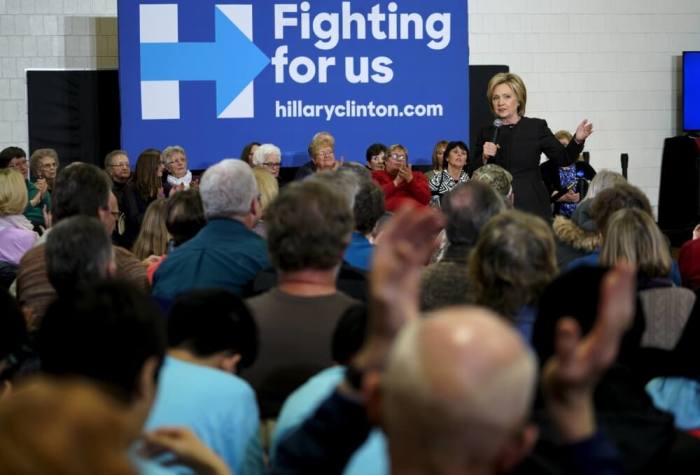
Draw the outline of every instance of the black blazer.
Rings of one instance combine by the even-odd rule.
[[[501,126],[496,141],[500,148],[496,156],[487,161],[502,166],[513,175],[514,204],[516,208],[536,214],[547,220],[551,220],[552,215],[549,194],[543,182],[539,167],[542,152],[560,166],[567,166],[575,160],[583,149],[583,144],[578,144],[573,139],[566,148],[554,137],[545,120],[533,118],[522,117],[518,123],[512,126]],[[470,172],[483,165],[482,156],[484,143],[493,139],[495,127],[491,125],[481,129],[474,150],[474,158],[470,164]]]

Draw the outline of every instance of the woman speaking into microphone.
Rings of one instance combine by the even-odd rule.
[[[574,138],[566,148],[556,139],[543,119],[525,117],[527,94],[526,88],[521,78],[514,73],[498,73],[489,80],[487,95],[491,109],[495,117],[494,123],[481,129],[474,150],[474,158],[470,164],[470,174],[477,168],[487,163],[497,164],[509,171],[513,177],[514,207],[538,215],[549,221],[552,217],[550,198],[539,169],[540,157],[543,152],[550,160],[554,160],[560,166],[566,166],[574,162],[583,149],[584,141],[593,131],[593,126],[586,118],[577,127]]]

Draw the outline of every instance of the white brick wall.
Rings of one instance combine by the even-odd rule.
[[[546,118],[552,129],[574,129],[581,119],[588,118],[595,123],[595,132],[586,145],[591,154],[591,163],[596,169],[607,168],[620,171],[620,153],[629,153],[629,180],[646,192],[655,207],[658,201],[660,168],[664,138],[681,133],[680,100],[680,55],[683,50],[700,50],[700,3],[696,0],[672,0],[665,2],[650,0],[589,0],[585,2],[570,0],[503,0],[496,2],[485,0],[470,0],[470,64],[508,64],[512,71],[522,76],[528,88],[527,116]]]
[[[664,138],[678,134],[680,126],[680,53],[684,50],[700,50],[700,2],[696,0],[555,0],[469,0],[471,64],[507,64],[525,80],[529,90],[528,115],[547,119],[552,129],[573,129],[584,116],[594,122],[596,131],[587,144],[594,167],[619,170],[619,156],[623,151],[630,155],[630,181],[643,188],[655,206],[658,200],[659,172]],[[27,147],[25,68],[112,68],[117,67],[116,0],[0,0],[0,148],[12,144]]]
[[[26,150],[28,143],[26,89],[26,68],[70,68],[117,68],[116,0],[0,0],[0,149],[10,145],[18,145]]]

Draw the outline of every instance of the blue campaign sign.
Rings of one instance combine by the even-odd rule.
[[[467,141],[469,126],[467,0],[336,1],[332,0],[298,1],[288,0],[227,3],[223,0],[118,0],[121,105],[122,103],[122,146],[134,157],[143,149],[177,144],[186,148],[192,169],[204,168],[226,157],[237,157],[245,144],[252,141],[274,143],[283,150],[283,166],[296,166],[308,161],[307,148],[313,133],[329,130],[336,138],[336,157],[362,162],[368,145],[375,142],[405,144],[413,163],[429,163],[433,144],[440,139]]]

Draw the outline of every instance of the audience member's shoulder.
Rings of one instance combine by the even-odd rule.
[[[149,289],[146,267],[143,264],[133,253],[122,247],[117,246],[113,246],[117,268],[117,270],[121,277],[143,289]]]
[[[20,261],[20,269],[25,269],[37,265],[45,266],[44,260],[45,258],[45,244],[42,243],[35,246],[28,250],[23,256]]]
[[[372,178],[376,181],[385,181],[391,178],[389,175],[386,171],[382,170],[376,170],[371,172]]]
[[[236,375],[217,369],[191,363],[170,357],[166,360],[168,365],[179,369],[178,374],[192,381],[199,381],[198,384],[207,390],[213,389],[219,398],[227,398],[235,396],[255,398],[255,393],[249,383]]]
[[[349,295],[341,290],[338,290],[333,296],[340,301],[348,305],[355,305],[361,303],[361,301]]]

